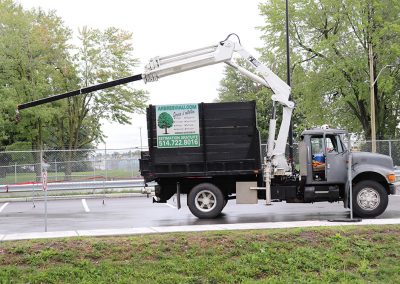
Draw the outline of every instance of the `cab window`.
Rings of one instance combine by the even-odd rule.
[[[328,153],[332,152],[337,153],[341,153],[345,150],[343,150],[343,146],[340,140],[340,137],[336,135],[327,135],[326,138],[326,152]]]

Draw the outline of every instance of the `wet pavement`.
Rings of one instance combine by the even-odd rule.
[[[141,197],[131,197],[127,198],[110,198],[102,199],[90,199],[54,200],[48,201],[48,231],[91,230],[150,227],[220,224],[232,224],[270,222],[281,222],[323,220],[345,218],[349,216],[349,211],[343,208],[343,203],[330,203],[326,202],[311,204],[287,204],[283,202],[274,203],[270,206],[264,205],[262,201],[255,205],[236,205],[235,200],[230,200],[224,209],[220,217],[212,220],[201,220],[193,216],[186,205],[186,201],[183,197],[181,211],[174,208],[176,204],[171,200],[166,204],[153,204],[151,198]],[[14,202],[0,202],[0,234],[39,232],[44,232],[44,201]],[[389,205],[385,213],[377,218],[381,219],[400,218],[400,196],[390,196]]]

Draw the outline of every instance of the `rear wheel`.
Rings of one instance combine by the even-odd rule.
[[[363,218],[372,218],[380,215],[386,210],[388,203],[388,195],[384,187],[380,183],[370,180],[366,180],[358,183],[354,186],[353,191],[353,213],[357,216]]]
[[[193,215],[201,219],[209,219],[217,217],[221,212],[224,207],[225,203],[225,199],[220,189],[214,185],[210,183],[203,183],[197,185],[193,187],[188,196],[188,206]]]

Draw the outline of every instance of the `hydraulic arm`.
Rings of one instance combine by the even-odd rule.
[[[270,88],[274,93],[271,98],[273,102],[273,108],[269,125],[269,133],[267,151],[267,163],[273,168],[272,175],[283,175],[291,170],[285,158],[285,151],[288,135],[290,122],[294,105],[289,99],[291,89],[288,85],[268,68],[260,62],[241,46],[240,41],[236,42],[229,40],[230,35],[224,40],[215,45],[163,57],[158,57],[152,58],[146,66],[143,73],[125,78],[96,85],[34,101],[18,105],[17,111],[27,108],[58,100],[107,88],[139,80],[150,82],[156,81],[160,78],[198,68],[223,62],[234,68],[244,75],[256,82]],[[253,66],[258,75],[236,64],[233,60],[234,54],[238,54]],[[276,130],[276,105],[277,103],[283,106],[283,114],[279,132],[275,142]]]

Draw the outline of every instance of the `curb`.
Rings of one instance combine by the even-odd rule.
[[[41,232],[0,235],[0,241],[6,241],[57,238],[80,237],[122,236],[150,234],[186,232],[220,231],[237,230],[253,230],[266,229],[289,228],[323,227],[347,226],[351,225],[355,226],[376,225],[385,225],[400,224],[400,218],[394,219],[366,219],[356,223],[348,222],[311,221],[283,222],[257,223],[229,224],[207,225],[174,226],[129,228],[115,229],[86,230],[66,231]]]

